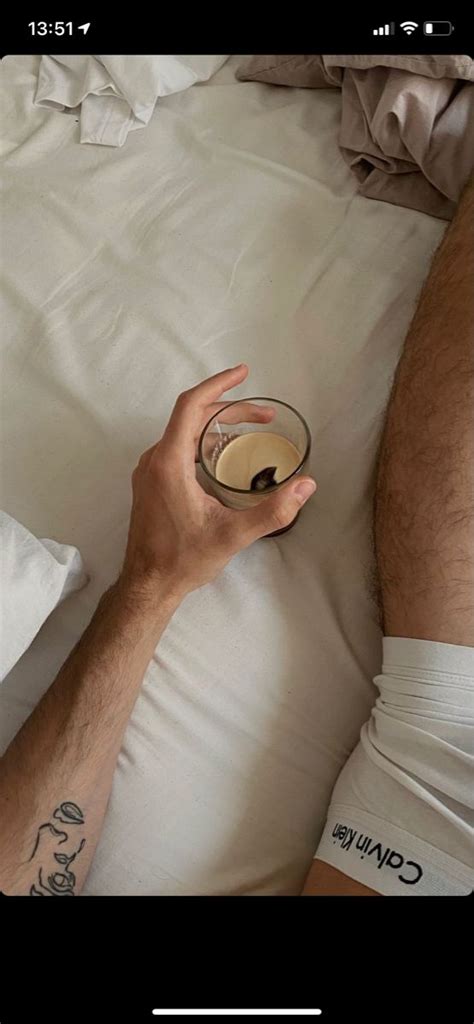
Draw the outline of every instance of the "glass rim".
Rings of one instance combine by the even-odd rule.
[[[251,489],[232,487],[218,480],[207,468],[203,460],[203,441],[208,429],[213,421],[219,418],[224,410],[231,406],[239,404],[258,401],[283,406],[295,414],[302,424],[306,438],[306,446],[305,451],[297,467],[283,480],[270,487],[266,488],[264,492],[259,492],[263,497],[275,491],[286,483],[299,472],[309,456],[311,449],[311,436],[307,422],[300,412],[288,403],[281,400],[263,396],[252,396],[228,402],[225,407],[212,415],[203,428],[198,443],[198,461],[205,474],[216,484],[225,490],[242,494],[253,495],[257,493]]]

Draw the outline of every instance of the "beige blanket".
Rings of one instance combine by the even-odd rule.
[[[342,115],[339,142],[344,157],[358,178],[362,195],[422,211],[444,219],[450,219],[463,187],[474,168],[474,61],[468,56],[261,55],[251,58],[237,70],[238,79],[310,88],[340,87],[342,91]]]

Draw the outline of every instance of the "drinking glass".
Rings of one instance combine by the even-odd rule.
[[[302,471],[308,460],[311,446],[311,438],[308,426],[302,415],[289,404],[277,399],[257,396],[232,402],[210,419],[203,429],[198,446],[198,461],[210,484],[211,491],[224,505],[239,510],[249,509],[277,490]],[[228,485],[218,478],[218,463],[227,446],[243,434],[258,434],[262,432],[269,432],[285,439],[296,449],[297,464],[284,478],[276,481],[269,470],[255,475],[250,486],[243,488]],[[253,418],[260,407],[271,410],[273,415],[266,422],[255,422]],[[293,526],[298,515],[290,525],[269,535],[274,536],[285,532]],[[257,467],[263,471],[266,467]]]

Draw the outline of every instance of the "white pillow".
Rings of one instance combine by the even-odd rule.
[[[196,82],[208,80],[227,60],[228,55],[147,55],[143,56],[115,55],[84,55],[58,56],[46,55],[41,58],[35,104],[61,110],[77,108],[81,104],[80,122],[81,142],[120,146],[124,144],[129,131],[146,126],[152,114],[158,98],[187,89]]]
[[[67,595],[83,586],[88,581],[78,549],[50,540],[38,540],[22,525],[4,512],[0,511],[0,683],[28,647],[51,612]]]

